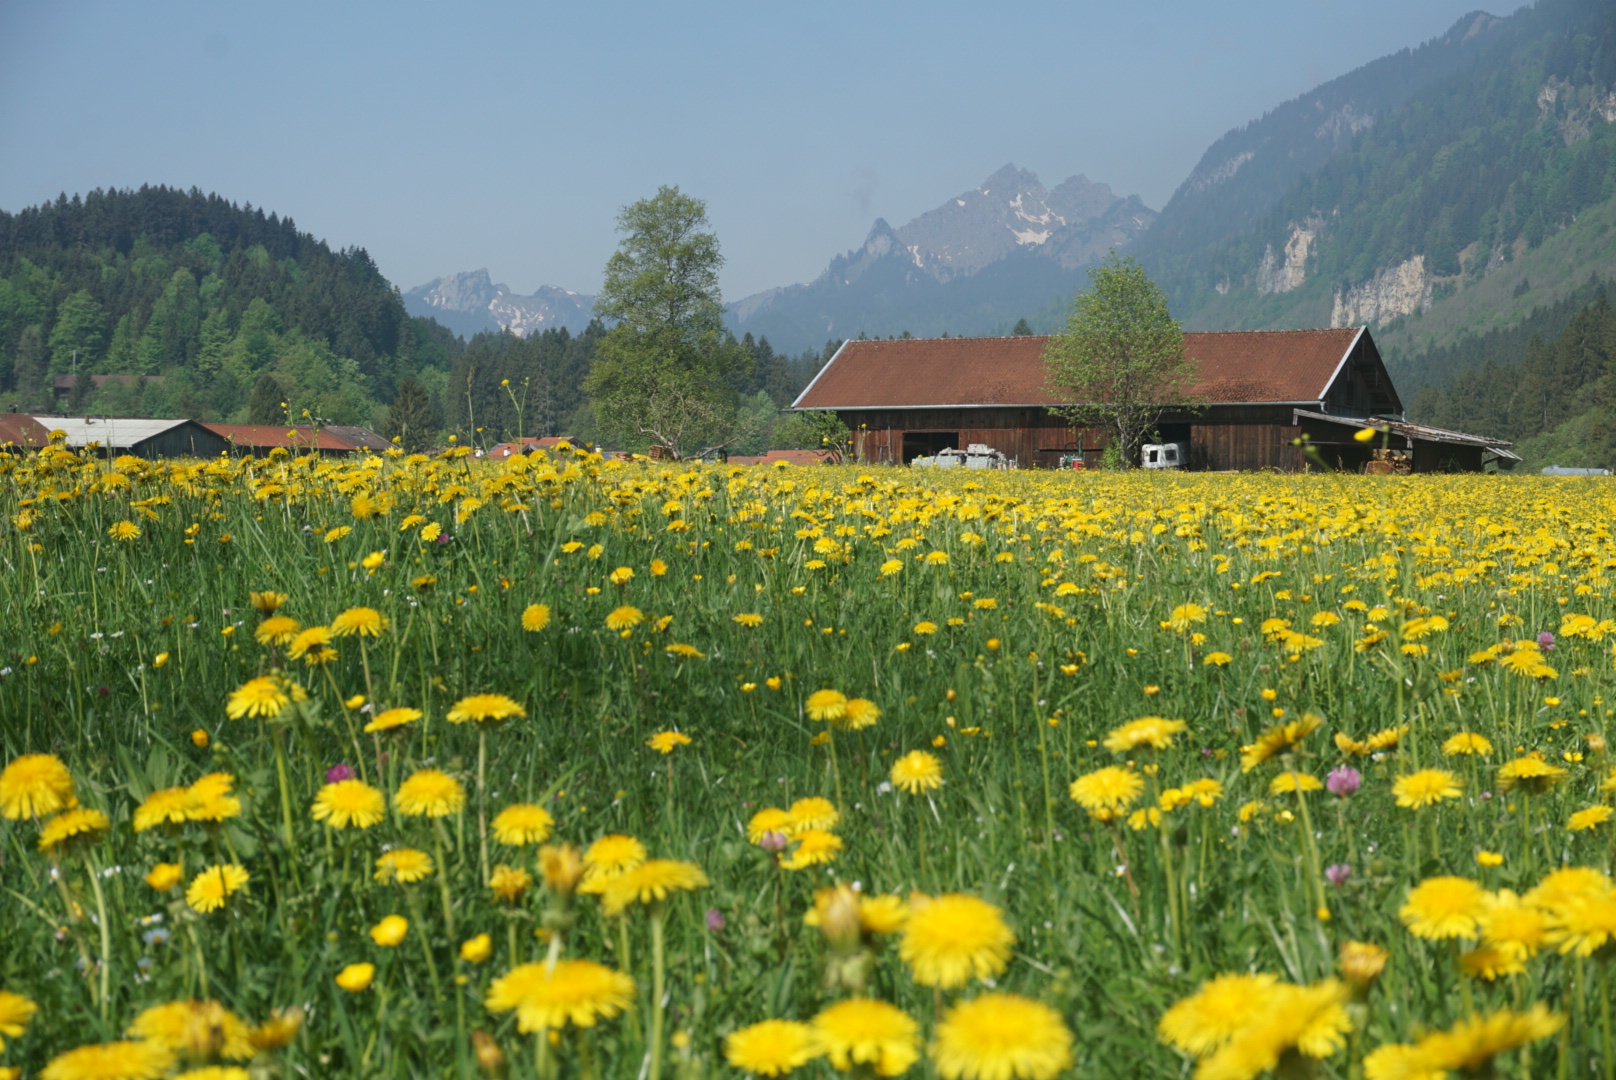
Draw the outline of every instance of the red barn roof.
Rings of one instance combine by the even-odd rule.
[[[206,427],[241,449],[269,449],[280,447],[295,451],[313,449],[341,453],[350,452],[354,449],[352,445],[331,435],[325,430],[315,431],[312,427],[304,426],[229,424],[205,423]]]
[[[792,405],[800,409],[911,408],[978,406],[1046,406],[1064,403],[1046,392],[1042,353],[1050,338],[1044,336],[847,341]],[[1185,352],[1199,363],[1199,377],[1189,396],[1208,404],[1267,403],[1303,404],[1321,401],[1364,331],[1360,328],[1185,333]]]
[[[0,413],[0,447],[9,446],[14,449],[44,447],[48,442],[49,429],[29,415],[17,413]]]

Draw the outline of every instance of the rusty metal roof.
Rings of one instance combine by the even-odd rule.
[[[292,450],[314,449],[339,452],[350,452],[354,447],[321,429],[317,435],[311,426],[288,426],[206,423],[202,425],[240,448],[267,448],[282,447]]]
[[[16,413],[0,413],[0,446],[11,446],[15,448],[36,448],[45,446],[48,441],[49,429],[29,415]]]
[[[1501,456],[1520,460],[1518,456],[1502,450],[1515,444],[1506,440],[1460,432],[1397,420],[1383,418],[1359,419],[1295,408],[1294,417],[1324,421],[1355,429],[1370,428],[1378,430],[1389,430],[1392,434],[1419,441],[1478,446],[1500,452]]]
[[[847,341],[792,405],[800,409],[847,409],[1055,405],[1063,402],[1046,393],[1042,353],[1050,338],[1044,336]],[[1308,403],[1322,401],[1363,329],[1205,332],[1185,333],[1186,353],[1201,364],[1191,398],[1210,404],[1265,403]]]

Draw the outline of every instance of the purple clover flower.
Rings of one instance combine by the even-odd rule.
[[[1343,885],[1352,874],[1352,867],[1347,864],[1333,864],[1325,869],[1324,873],[1326,878],[1332,886],[1339,887]]]
[[[335,783],[351,779],[357,775],[355,769],[343,763],[337,763],[326,770],[326,783]]]
[[[1326,788],[1332,794],[1341,798],[1348,798],[1359,789],[1362,783],[1362,774],[1357,770],[1349,766],[1341,765],[1331,771],[1326,777]]]

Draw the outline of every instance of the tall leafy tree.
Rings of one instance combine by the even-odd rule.
[[[676,458],[733,439],[734,390],[727,380],[741,361],[741,353],[725,329],[717,274],[723,262],[716,235],[709,230],[704,201],[683,194],[677,187],[662,186],[655,196],[625,207],[618,218],[619,248],[608,262],[595,312],[614,324],[598,344],[585,388],[594,406],[594,416],[606,434],[625,443],[660,445]]]
[[[1113,249],[1106,259],[1090,270],[1091,288],[1075,298],[1064,332],[1051,338],[1043,354],[1048,394],[1068,403],[1050,410],[1076,427],[1100,427],[1110,432],[1125,467],[1135,462],[1142,441],[1171,407],[1189,405],[1198,364],[1186,354],[1182,327],[1170,314],[1165,294],[1133,258],[1120,256]]]

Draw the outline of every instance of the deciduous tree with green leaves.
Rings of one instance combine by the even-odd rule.
[[[1076,427],[1097,427],[1109,430],[1125,466],[1136,462],[1141,444],[1168,410],[1193,405],[1192,392],[1199,364],[1186,354],[1182,326],[1171,316],[1165,295],[1134,258],[1120,255],[1113,249],[1104,261],[1090,270],[1091,288],[1075,298],[1064,332],[1052,337],[1043,353],[1047,394],[1066,403],[1050,410]]]
[[[723,262],[716,235],[709,230],[704,202],[665,185],[655,195],[624,208],[618,219],[621,244],[609,261],[594,311],[613,324],[598,345],[585,387],[604,435],[631,444],[648,442],[665,448],[676,458],[724,445],[734,437],[734,394],[726,378],[744,357],[725,328],[717,274]]]

